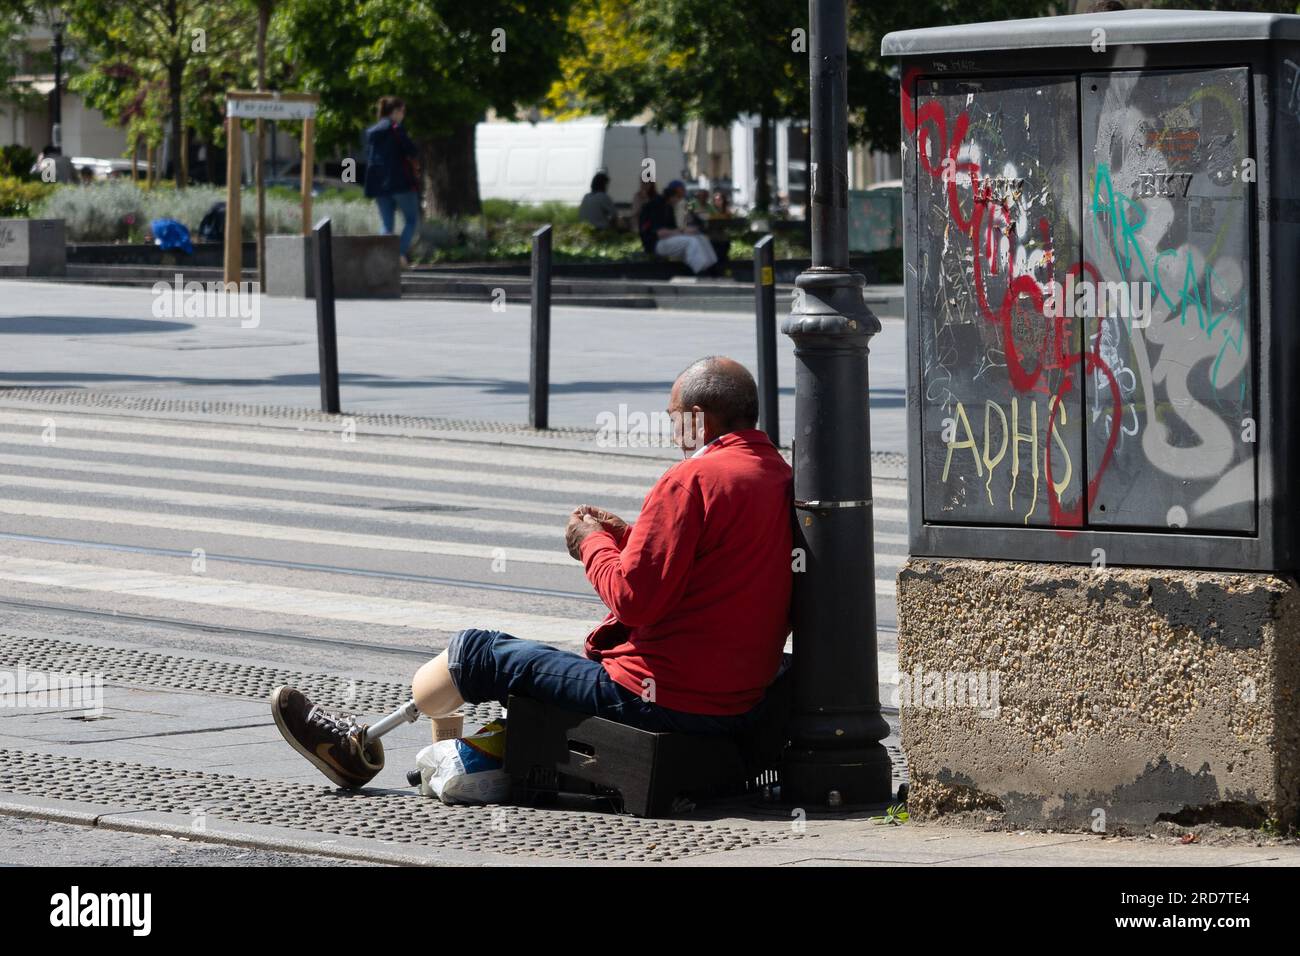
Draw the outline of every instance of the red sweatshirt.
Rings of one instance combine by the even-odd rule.
[[[668,709],[710,715],[741,714],[756,705],[777,673],[789,628],[789,607],[792,585],[791,470],[762,430],[752,429],[725,434],[699,455],[671,466],[649,492],[638,519],[621,541],[607,531],[591,533],[579,549],[589,580],[612,613],[587,637],[586,656],[601,662],[614,681]]]

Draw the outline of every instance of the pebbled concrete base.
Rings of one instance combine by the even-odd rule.
[[[1236,825],[1295,824],[1300,803],[1300,597],[1295,579],[1262,574],[912,558],[898,574],[901,733],[912,781],[909,809],[920,818],[962,814],[1008,826],[1110,831],[1149,826],[1163,816],[1185,823],[1211,820]]]

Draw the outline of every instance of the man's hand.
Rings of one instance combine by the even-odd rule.
[[[576,560],[581,560],[580,549],[583,541],[591,534],[604,529],[602,524],[591,515],[582,513],[576,508],[571,514],[565,530],[565,537],[568,553]]]
[[[573,513],[581,515],[588,515],[595,519],[602,527],[617,538],[622,536],[629,527],[628,523],[613,513],[603,509],[588,505],[580,505]]]

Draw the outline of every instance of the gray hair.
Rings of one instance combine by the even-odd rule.
[[[686,409],[696,406],[718,417],[728,430],[750,429],[755,427],[758,417],[758,399],[756,381],[744,366],[732,359],[722,356],[707,356],[691,364],[678,376],[680,404]]]

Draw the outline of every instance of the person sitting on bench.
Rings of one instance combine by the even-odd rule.
[[[697,226],[686,224],[679,228],[676,207],[685,200],[685,185],[679,180],[671,181],[662,195],[652,194],[640,210],[638,226],[644,249],[647,253],[667,259],[682,259],[694,274],[714,273],[719,259],[710,241]]]
[[[325,713],[298,690],[282,686],[271,695],[274,720],[287,741],[337,785],[353,788],[366,784],[384,766],[379,736],[423,714],[435,719],[451,715],[463,705],[525,696],[565,710],[598,716],[650,731],[716,735],[744,731],[758,719],[765,692],[782,667],[792,592],[792,472],[765,433],[757,428],[758,398],[754,377],[734,359],[712,356],[694,362],[676,379],[668,399],[675,441],[684,455],[650,489],[635,524],[587,504],[570,513],[565,535],[569,553],[579,561],[610,613],[587,637],[584,656],[493,630],[466,629],[453,636],[446,650],[417,669],[411,702],[370,727]]]

